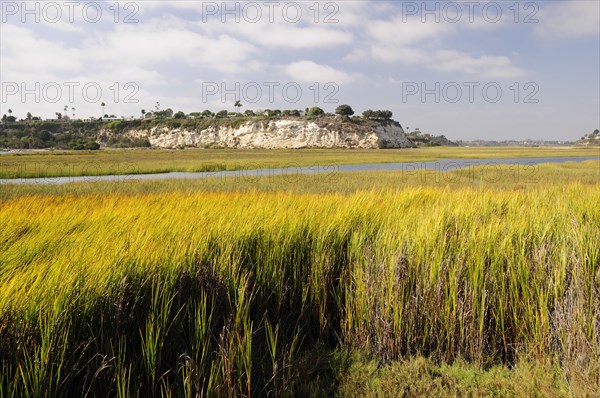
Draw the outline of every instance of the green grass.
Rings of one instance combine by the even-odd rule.
[[[330,396],[341,397],[451,397],[591,397],[597,396],[593,386],[579,379],[570,381],[567,375],[560,365],[551,361],[541,362],[520,362],[511,368],[501,365],[497,365],[484,369],[459,360],[451,364],[435,363],[422,357],[409,357],[383,364],[365,354],[340,350],[334,351],[319,348],[298,360],[298,372],[302,374],[295,385],[297,396],[314,397]]]
[[[5,396],[343,396],[593,396],[600,388],[600,225],[598,162],[547,164],[528,171],[505,165],[499,178],[489,179],[482,167],[448,174],[357,173],[332,176],[271,177],[248,180],[227,179],[52,185],[1,185],[0,230],[0,395]]]
[[[434,160],[444,158],[497,158],[520,157],[600,156],[599,148],[471,148],[437,147],[433,148],[390,150],[342,150],[338,149],[306,150],[211,150],[207,149],[169,150],[142,149],[136,150],[109,150],[86,152],[57,152],[53,151],[33,154],[12,154],[0,156],[0,178],[31,178],[63,176],[140,174],[149,173],[164,173],[174,171],[194,172],[320,165],[320,166],[346,164],[406,162]]]

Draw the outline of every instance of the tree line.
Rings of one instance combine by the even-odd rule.
[[[263,116],[270,117],[313,117],[334,116],[334,114],[325,112],[322,108],[315,106],[311,108],[307,108],[303,111],[296,109],[279,110],[277,109],[267,109],[263,111],[255,111],[248,109],[243,114],[239,112],[240,108],[244,106],[237,100],[234,105],[236,112],[231,112],[224,110],[213,112],[207,109],[201,112],[192,112],[186,115],[183,111],[174,112],[171,108],[161,110],[158,101],[153,112],[148,112],[144,109],[141,109],[142,119],[152,118],[165,119],[209,118],[221,118],[238,117],[242,116],[249,117]],[[372,119],[387,120],[391,119],[393,115],[391,111],[387,110],[367,110],[362,113],[363,119]],[[356,114],[350,105],[344,104],[339,106],[335,110],[335,115],[349,117]],[[17,122],[17,118],[12,115],[12,110],[8,108],[8,115],[4,114],[1,120],[4,123],[12,123]],[[67,121],[71,120],[67,114],[69,108],[65,105],[64,114],[56,111],[57,120]],[[40,121],[41,118],[32,116],[28,111],[26,118],[21,121]],[[105,103],[101,103],[103,116],[99,120],[103,118],[112,119],[116,117],[113,115],[104,114]],[[72,120],[75,120],[75,109],[73,106],[72,111]]]
[[[207,109],[201,112],[192,112],[186,115],[182,110],[174,113],[172,109],[160,110],[153,112],[147,112],[142,108],[142,115],[146,118],[171,118],[175,119],[198,118],[217,118],[215,119],[234,117],[254,117],[258,116],[275,117],[317,117],[332,116],[336,115],[349,117],[354,115],[355,113],[351,106],[346,104],[341,105],[336,108],[334,113],[328,113],[318,106],[307,108],[303,111],[296,109],[278,110],[280,109],[267,109],[259,111],[254,111],[250,109],[243,112],[239,112],[239,108],[243,106],[238,100],[235,103],[236,112],[224,110],[213,112]],[[363,119],[371,119],[388,120],[392,118],[393,114],[390,110],[367,110],[362,113]]]

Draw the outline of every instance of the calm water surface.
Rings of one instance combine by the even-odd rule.
[[[533,166],[544,163],[582,162],[589,160],[600,160],[600,156],[593,156],[589,157],[557,157],[535,158],[474,159],[440,159],[435,161],[390,163],[380,163],[324,166],[295,166],[291,165],[287,167],[229,171],[207,172],[176,172],[152,174],[137,174],[90,176],[45,177],[37,178],[0,179],[0,184],[58,184],[80,182],[122,181],[163,180],[172,179],[193,179],[223,177],[252,178],[282,175],[292,176],[344,172],[381,171],[400,171],[406,173],[414,173],[425,170],[431,170],[437,172],[444,172],[477,166],[483,166],[512,165]]]

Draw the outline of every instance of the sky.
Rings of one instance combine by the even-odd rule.
[[[78,118],[99,117],[103,113],[139,117],[142,110],[169,109],[186,112],[233,110],[236,99],[242,102],[241,110],[302,109],[318,106],[331,113],[340,104],[350,104],[358,115],[368,109],[388,109],[403,126],[455,139],[511,140],[515,139],[576,140],[600,126],[600,1],[372,1],[251,1],[235,2],[183,1],[0,1],[0,113],[24,118],[27,112],[43,118],[54,118],[66,108]]]

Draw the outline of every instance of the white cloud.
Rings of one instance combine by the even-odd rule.
[[[156,10],[178,13],[185,12],[187,16],[191,12],[196,11],[194,27],[204,34],[211,36],[226,34],[236,38],[241,41],[268,48],[295,49],[327,48],[352,44],[355,35],[346,28],[359,24],[363,25],[365,12],[385,7],[364,2],[354,2],[340,3],[328,1],[302,2],[249,2],[253,6],[246,8],[247,3],[228,1],[223,2],[177,1],[162,2],[152,1],[142,3],[141,11],[150,15]],[[210,12],[203,16],[204,7],[203,3],[210,3]],[[289,4],[294,6],[286,8]]]
[[[428,63],[428,67],[434,70],[446,72],[461,72],[475,76],[480,76],[484,78],[514,78],[522,75],[524,71],[513,65],[511,60],[507,57],[503,56],[486,56],[474,57],[462,52],[454,51],[440,50],[432,54]]]
[[[403,46],[420,43],[426,40],[431,41],[439,38],[444,35],[451,33],[455,30],[455,26],[447,23],[435,23],[431,22],[425,23],[416,18],[406,18],[403,22],[403,17],[399,16],[387,21],[375,21],[367,25],[366,30],[370,38],[389,47],[394,47]]]
[[[357,79],[360,75],[343,72],[329,66],[318,64],[312,61],[304,60],[282,66],[283,72],[296,81],[309,83],[316,82],[331,82],[343,85],[351,82]]]
[[[36,37],[32,31],[25,27],[9,24],[2,24],[2,34],[3,38],[1,43],[2,67],[3,80],[12,72],[16,72],[22,74],[32,73],[51,74],[57,72],[75,72],[83,69],[83,64],[78,50],[68,48],[60,42],[56,42]]]
[[[448,73],[460,73],[479,78],[513,78],[521,75],[525,72],[514,65],[508,56],[492,55],[473,56],[467,53],[446,48],[442,40],[458,33],[458,25],[446,23],[422,22],[420,18],[405,18],[397,16],[385,21],[375,21],[366,28],[366,37],[358,47],[344,58],[349,61],[381,61],[387,63],[399,63],[409,65],[421,65],[430,70]]]
[[[97,82],[106,87],[108,87],[116,82],[121,84],[134,83],[141,87],[148,89],[150,87],[163,87],[168,86],[168,82],[158,71],[137,66],[129,65],[110,70],[106,68],[86,74],[74,78],[75,81],[92,81]]]
[[[180,10],[188,12],[191,11],[195,11],[202,12],[202,5],[203,1],[176,1],[178,0],[165,1],[145,0],[141,2],[135,3],[138,8],[139,13],[143,14],[149,12],[158,10],[162,12],[166,10]],[[114,2],[120,5],[120,9],[123,10],[126,5],[132,2],[129,0],[121,0]],[[127,11],[132,12],[133,8],[129,8]],[[204,3],[216,3],[214,2],[210,1]]]
[[[117,64],[136,65],[146,65],[173,62],[194,67],[204,67],[227,73],[243,70],[251,55],[256,52],[256,47],[225,34],[214,37],[197,33],[175,22],[166,24],[162,21],[154,20],[148,23],[139,25],[120,25],[113,31],[103,34],[99,34],[86,42],[85,48],[89,50],[90,58],[109,64],[113,61]]]
[[[539,21],[534,31],[537,36],[549,39],[572,38],[582,37],[586,36],[598,38],[600,35],[600,1],[591,1],[571,0],[569,1],[558,1],[545,3],[536,17]]]
[[[348,27],[339,23],[314,23],[315,16],[308,12],[307,6],[313,3],[303,3],[304,15],[298,22],[294,23],[280,15],[271,22],[268,16],[264,15],[255,22],[249,22],[242,18],[237,22],[224,23],[218,18],[211,18],[206,21],[199,21],[194,25],[204,33],[212,36],[220,34],[226,34],[234,36],[240,40],[267,48],[286,49],[309,49],[328,48],[351,44],[355,38],[352,32],[342,28]],[[317,18],[324,18],[323,15]]]
[[[83,28],[77,24],[69,22],[68,20],[62,19],[58,20],[54,22],[51,22],[45,18],[41,18],[40,23],[47,27],[59,31],[67,33],[83,33]]]
[[[452,33],[456,27],[448,24],[422,23],[420,19],[408,18],[404,23],[402,17],[398,16],[389,20],[372,21],[365,29],[365,35],[359,45],[344,58],[349,61],[382,61],[387,63],[400,62],[408,64],[415,64],[426,63],[428,58],[426,49],[434,48],[441,37]]]
[[[255,24],[250,24],[244,23],[236,24],[231,27],[225,27],[224,24],[220,24],[222,27],[221,31],[228,32],[255,44],[265,47],[301,49],[312,48],[327,48],[350,44],[353,40],[353,35],[349,32],[316,26],[303,27],[298,25],[281,23],[277,24],[269,24],[267,21]]]

